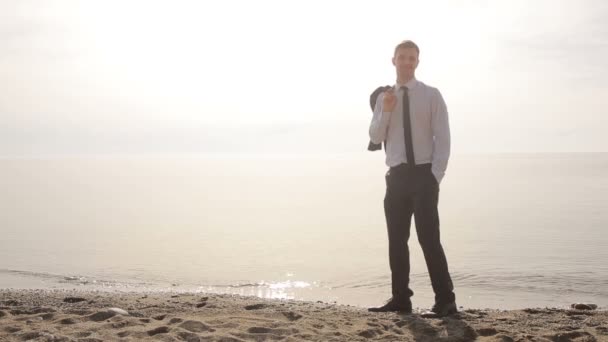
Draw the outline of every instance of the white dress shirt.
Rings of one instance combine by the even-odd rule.
[[[419,81],[414,78],[404,85],[396,84],[392,89],[397,99],[397,104],[392,112],[384,112],[383,107],[383,93],[378,96],[369,130],[370,139],[373,143],[378,144],[386,140],[386,165],[391,167],[407,162],[404,133],[402,108],[403,104],[403,91],[399,87],[404,86],[408,87],[411,126],[414,154],[416,164],[432,163],[432,172],[439,184],[443,178],[447,167],[450,151],[450,132],[447,108],[441,94],[437,88],[431,87]]]

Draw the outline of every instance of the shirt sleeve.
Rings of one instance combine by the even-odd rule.
[[[451,142],[448,113],[446,104],[439,90],[435,89],[431,104],[431,122],[433,137],[432,168],[432,172],[439,184],[444,176],[446,171],[450,154]]]
[[[375,144],[379,144],[383,142],[386,138],[392,112],[383,112],[382,106],[384,94],[382,92],[378,97],[375,105],[374,112],[370,126],[369,130],[369,134],[371,142]]]

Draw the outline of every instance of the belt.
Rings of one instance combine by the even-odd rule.
[[[406,163],[402,163],[392,167],[390,167],[390,171],[395,171],[412,169],[419,170],[431,170],[432,164],[430,163],[421,164],[417,164],[412,166],[410,166]]]

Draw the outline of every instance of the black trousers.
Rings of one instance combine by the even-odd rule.
[[[422,248],[437,303],[448,303],[455,300],[452,281],[448,269],[446,257],[440,241],[440,236],[438,208],[439,185],[431,171],[431,164],[417,165],[410,169],[406,164],[401,164],[395,167],[390,168],[386,175],[386,183],[387,187],[384,202],[385,215],[387,224],[389,243],[389,257],[392,276],[392,294],[395,299],[406,301],[414,294],[409,287],[410,266],[408,240],[410,235],[411,217],[414,216],[418,239]]]

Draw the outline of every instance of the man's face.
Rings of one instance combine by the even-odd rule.
[[[392,61],[399,75],[409,78],[414,76],[414,72],[417,67],[419,62],[418,58],[418,54],[415,48],[399,48],[394,56]]]

